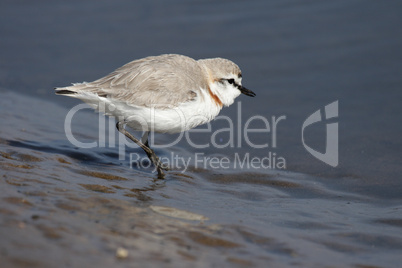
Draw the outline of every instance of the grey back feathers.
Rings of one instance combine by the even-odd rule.
[[[199,60],[197,61],[189,57],[173,54],[166,54],[164,55],[148,57],[130,62],[104,77],[89,83],[82,83],[63,88],[57,88],[55,93],[69,95],[73,97],[73,93],[94,93],[100,97],[104,97],[124,102],[130,105],[162,108],[175,107],[184,102],[188,102],[193,100],[197,97],[200,90],[208,90],[208,84],[223,76],[231,73],[235,75],[241,74],[238,66],[229,60],[219,58]]]

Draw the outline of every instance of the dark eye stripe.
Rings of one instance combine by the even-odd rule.
[[[235,84],[235,80],[233,79],[227,79],[227,81],[231,84]]]
[[[241,86],[240,85],[236,83],[234,79],[226,79],[228,82],[229,83],[235,86],[236,88],[241,89]]]

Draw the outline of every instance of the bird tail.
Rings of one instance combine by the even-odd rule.
[[[57,95],[70,95],[77,94],[77,92],[63,88],[54,88],[56,96]]]
[[[59,87],[54,88],[56,96],[57,95],[66,95],[72,97],[76,97],[82,92],[87,90],[84,89],[87,89],[87,83],[85,82],[83,83],[73,83],[72,86],[62,87],[59,88]],[[74,96],[75,95],[77,96]]]

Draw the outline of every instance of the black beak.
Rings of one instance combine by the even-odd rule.
[[[251,97],[255,97],[256,95],[254,92],[242,86],[239,86],[239,90],[242,91],[240,92],[246,95]]]

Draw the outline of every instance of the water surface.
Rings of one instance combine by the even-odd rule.
[[[401,184],[401,90],[401,6],[399,2],[361,1],[286,1],[220,2],[150,1],[134,3],[130,1],[71,1],[67,2],[39,1],[3,1],[0,10],[0,84],[3,88],[0,94],[0,156],[1,194],[0,219],[2,224],[0,250],[2,263],[12,266],[54,266],[59,264],[75,266],[147,265],[195,266],[287,266],[398,267],[402,245]],[[97,79],[130,60],[160,53],[179,53],[196,58],[219,57],[230,58],[242,68],[244,85],[257,93],[257,98],[240,97],[234,105],[223,110],[221,115],[234,119],[233,129],[242,129],[250,116],[259,115],[268,118],[286,116],[278,125],[276,148],[272,143],[272,133],[255,133],[250,136],[255,143],[270,143],[268,148],[256,149],[246,143],[243,135],[235,130],[235,147],[195,149],[184,139],[173,147],[156,149],[159,155],[168,157],[173,154],[187,159],[200,152],[207,157],[227,157],[233,163],[236,154],[262,158],[273,152],[286,160],[286,169],[218,169],[190,166],[186,172],[175,168],[164,181],[156,180],[153,171],[130,165],[130,158],[119,159],[118,135],[109,128],[109,120],[105,120],[105,136],[99,135],[99,116],[84,109],[74,116],[72,132],[82,142],[106,141],[106,147],[86,149],[78,148],[68,140],[64,131],[65,115],[80,101],[53,95],[52,87]],[[339,137],[339,166],[331,167],[310,155],[301,143],[301,126],[309,115],[335,100],[339,103]],[[325,122],[306,132],[306,142],[316,150],[325,151]],[[200,144],[210,142],[210,135],[192,133],[192,140]],[[211,130],[228,128],[226,120],[217,120],[211,123]],[[176,137],[156,134],[155,142],[160,144]],[[115,257],[118,247],[128,250],[128,258]],[[229,137],[224,132],[216,137],[223,145]],[[127,152],[143,155],[137,148],[126,148]],[[251,127],[261,128],[260,121]]]

